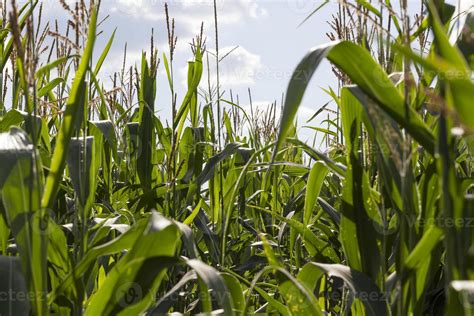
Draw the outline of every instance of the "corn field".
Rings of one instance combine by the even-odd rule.
[[[219,42],[208,43],[201,28],[190,45],[193,60],[188,63],[186,94],[178,95],[175,88],[175,23],[167,6],[162,9],[168,25],[168,51],[158,52],[152,36],[149,48],[144,48],[140,64],[115,70],[112,88],[105,88],[100,75],[116,33],[101,35],[109,38],[102,51],[97,50],[96,40],[101,31],[100,1],[57,2],[71,17],[65,29],[42,21],[42,1],[30,0],[21,5],[2,1],[0,56],[0,315],[360,315],[474,315],[474,50],[474,13],[464,11],[465,25],[459,25],[456,7],[441,0],[418,1],[419,13],[410,16],[406,0],[341,1],[329,24],[328,44],[311,49],[297,64],[280,105],[276,103],[263,112],[246,111],[232,94],[225,93],[219,83]],[[325,91],[334,105],[314,109],[314,116],[328,116],[323,125],[310,127],[324,137],[324,151],[299,139],[296,114],[315,71],[324,59],[330,62],[339,85]],[[157,93],[169,88],[171,120],[158,117]],[[157,88],[158,69],[163,69],[170,86]],[[218,35],[218,9],[214,0],[215,23],[210,29]],[[317,18],[317,9],[307,19]]]

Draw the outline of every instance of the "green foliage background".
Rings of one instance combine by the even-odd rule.
[[[356,37],[340,32],[338,40],[311,50],[298,65],[287,87],[280,122],[276,122],[276,105],[260,120],[220,94],[219,86],[202,89],[210,57],[201,33],[194,41],[192,61],[188,63],[188,90],[182,101],[173,96],[171,127],[155,115],[156,79],[160,60],[155,47],[143,54],[140,67],[121,72],[119,89],[106,91],[97,77],[114,40],[114,33],[97,61],[93,60],[99,9],[93,2],[76,9],[75,28],[85,30],[83,48],[60,44],[58,33],[46,63],[38,65],[44,36],[32,24],[39,5],[32,0],[3,18],[0,34],[1,85],[7,87],[6,64],[12,62],[11,105],[6,106],[5,88],[1,94],[0,121],[0,273],[1,315],[125,315],[181,313],[316,315],[474,315],[474,235],[473,160],[474,147],[473,16],[471,12],[456,43],[449,42],[455,8],[441,1],[425,1],[426,15],[411,28],[402,2],[401,17],[393,12],[391,1],[342,1],[343,11],[361,13]],[[297,139],[295,116],[312,76],[323,59],[331,61],[342,85],[337,91],[328,91],[337,106],[337,117],[327,119],[328,128],[311,127],[325,135],[328,150],[321,152]],[[169,29],[170,50],[162,55],[171,93],[175,96],[173,78],[174,29]],[[361,21],[376,21],[375,33],[370,33]],[[395,34],[384,31],[387,13]]]

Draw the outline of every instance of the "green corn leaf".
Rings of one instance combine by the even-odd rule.
[[[460,36],[457,44],[466,61],[470,64],[472,70],[474,70],[474,46],[471,41],[470,37],[474,32],[474,12],[471,12],[467,15],[465,24],[461,31],[461,35]]]
[[[58,59],[51,62],[41,67],[36,71],[35,76],[35,77],[39,79],[48,74],[53,70],[59,66],[65,63],[71,59],[81,57],[78,55],[69,55],[67,56],[63,56],[58,58]]]
[[[24,115],[19,111],[15,109],[11,109],[1,118],[0,123],[0,132],[5,132],[9,131],[11,127],[15,126],[19,126],[24,120]]]
[[[192,259],[187,261],[186,260],[186,264],[194,270],[202,282],[201,285],[206,287],[206,290],[212,290],[216,295],[217,300],[219,305],[224,309],[223,314],[227,316],[228,315],[234,315],[234,309],[231,294],[228,289],[224,280],[218,272],[218,271],[199,260]]]
[[[91,210],[95,195],[98,170],[99,165],[96,161],[96,157],[97,155],[94,144],[94,137],[87,137],[83,138],[71,138],[67,159],[67,163],[72,184],[81,207],[84,214],[83,220],[87,219]]]
[[[293,315],[324,315],[320,308],[315,297],[312,292],[307,290],[303,285],[299,283],[297,279],[292,276],[285,270],[277,267],[275,275],[279,284],[280,291],[288,307],[289,312]]]
[[[239,148],[244,144],[238,143],[231,143],[226,145],[226,147],[222,151],[209,159],[205,167],[201,173],[197,178],[196,181],[199,186],[211,179],[214,173],[216,166],[225,159],[234,154],[238,148]]]
[[[156,74],[157,72],[156,65],[148,65],[145,54],[143,52],[142,57],[141,77],[139,89],[139,100],[140,104],[139,113],[139,119],[140,123],[138,132],[139,136],[139,154],[137,158],[137,172],[142,186],[145,190],[149,190],[152,188],[153,156],[155,145],[155,131],[153,127],[154,110],[156,93]]]
[[[306,286],[295,278],[283,268],[280,266],[274,266],[270,265],[261,270],[254,279],[251,287],[247,295],[250,293],[253,288],[273,305],[271,306],[275,308],[283,315],[324,315],[315,297],[312,292],[308,290]],[[278,283],[278,287],[284,300],[286,308],[284,308],[278,304],[274,304],[273,300],[268,294],[264,294],[265,292],[258,289],[255,285],[260,278],[267,273],[272,273],[275,277],[276,282]],[[248,309],[244,309],[244,313],[245,315]]]
[[[220,273],[220,275],[224,281],[226,286],[230,293],[232,299],[234,311],[235,315],[242,315],[244,310],[245,302],[245,298],[243,294],[244,292],[242,285],[236,277],[229,273]]]
[[[284,139],[289,131],[303,98],[303,96],[311,78],[319,65],[333,47],[336,44],[330,44],[312,49],[303,59],[298,65],[295,71],[294,71],[286,92],[285,102],[281,118],[280,127],[278,135],[278,140],[272,157],[275,158],[278,151],[281,147]]]
[[[310,262],[304,266],[298,275],[298,279],[312,280],[312,282],[306,281],[308,287],[313,289],[315,285],[314,281],[324,273],[342,279],[352,292],[354,296],[364,304],[367,315],[378,316],[387,315],[387,303],[385,297],[374,282],[374,281],[362,273],[341,264],[325,264]],[[308,277],[311,279],[306,279]]]
[[[191,225],[193,222],[195,218],[201,209],[201,206],[203,202],[202,198],[188,217],[187,217],[183,223],[186,225]]]
[[[46,277],[46,264],[47,244],[46,235],[40,225],[45,212],[40,208],[40,196],[43,184],[42,182],[41,165],[36,151],[25,132],[17,128],[13,128],[7,133],[0,133],[0,161],[4,162],[0,174],[0,191],[5,211],[7,222],[12,232],[19,249],[22,269],[28,284],[29,292],[35,294],[31,301],[33,311],[38,315],[46,315],[48,311],[45,298],[47,282]]]
[[[196,49],[195,61],[189,66],[192,66],[192,70],[189,70],[188,75],[192,77],[188,79],[188,89],[185,96],[183,101],[179,109],[175,118],[174,127],[180,126],[179,130],[181,130],[185,119],[186,115],[190,109],[192,97],[196,95],[197,86],[198,87],[201,80],[203,70],[202,61],[202,57],[200,48]],[[180,133],[178,133],[179,138]]]
[[[316,162],[313,166],[310,172],[307,184],[305,200],[304,209],[304,224],[307,225],[309,224],[311,216],[312,215],[314,206],[322,188],[324,180],[328,174],[329,170],[327,166],[320,162]]]
[[[443,27],[433,2],[431,0],[428,6],[430,13],[430,20],[434,35],[435,43],[441,57],[449,63],[451,67],[447,75],[446,79],[442,78],[443,82],[447,82],[449,86],[452,101],[447,103],[455,108],[459,115],[459,118],[469,127],[474,129],[474,117],[471,113],[472,107],[472,100],[474,96],[474,85],[472,81],[472,75],[469,67],[459,48],[450,44],[448,36]]]
[[[192,270],[186,273],[169,291],[162,295],[155,305],[151,310],[151,315],[160,314],[164,314],[168,312],[172,304],[177,291],[178,291],[188,283],[197,279],[196,273]]]
[[[96,127],[101,133],[108,144],[112,150],[113,158],[117,161],[119,160],[118,155],[118,142],[115,130],[114,125],[111,120],[101,120],[99,121],[91,121],[90,123]]]
[[[86,47],[82,56],[80,64],[75,76],[72,88],[68,99],[64,116],[57,138],[55,150],[53,154],[49,173],[47,178],[42,200],[41,204],[43,208],[52,208],[54,203],[66,162],[67,152],[70,140],[73,134],[74,129],[74,125],[78,118],[82,116],[81,110],[85,101],[85,95],[86,87],[85,82],[87,69],[92,56],[94,44],[96,37],[97,10],[94,8],[90,17],[89,30]]]
[[[375,101],[377,105],[399,124],[403,127],[430,153],[434,154],[434,137],[432,133],[419,116],[412,108],[408,108],[408,112],[405,113],[405,103],[404,98],[377,62],[371,57],[369,52],[363,48],[351,42],[342,42],[335,46],[328,54],[328,59],[344,72],[353,82],[359,86],[362,91]]]
[[[37,96],[40,98],[46,95],[59,85],[65,82],[63,78],[55,78],[49,82],[37,92]]]
[[[116,31],[116,29],[115,29],[112,34],[104,49],[99,58],[94,69],[94,75],[97,76],[108,54],[110,50],[115,37]]]
[[[338,162],[336,162],[330,158],[325,154],[311,147],[302,141],[297,139],[289,138],[287,142],[300,146],[313,160],[320,161],[326,164],[329,169],[338,175],[343,178],[347,169],[346,166]]]
[[[437,49],[439,50],[440,55],[459,70],[467,74],[469,68],[466,62],[458,48],[450,44],[448,35],[447,35],[442,22],[436,8],[434,1],[428,1],[428,7],[430,15],[430,24],[432,28]]]
[[[138,239],[145,234],[146,228],[154,224],[150,222],[154,219],[150,217],[137,221],[129,230],[110,241],[90,248],[82,258],[75,266],[71,272],[67,274],[67,276],[63,278],[56,288],[51,291],[48,297],[49,304],[51,304],[61,295],[67,294],[69,296],[73,296],[74,283],[91,268],[91,265],[98,257],[115,254],[119,253],[125,249],[131,249]]]
[[[128,252],[117,263],[107,276],[102,285],[95,294],[91,297],[84,315],[100,315],[140,313],[150,306],[154,298],[154,294],[158,288],[164,276],[167,269],[176,263],[175,255],[180,246],[179,231],[175,224],[153,211],[148,225],[140,238],[136,240]],[[105,301],[109,303],[103,305]]]
[[[378,63],[372,58],[369,52],[356,44],[349,42],[338,42],[312,49],[299,64],[293,74],[288,87],[283,110],[277,144],[274,153],[274,157],[286,136],[300,106],[303,96],[311,78],[322,60],[326,57],[341,70],[386,112],[403,127],[422,145],[431,153],[434,153],[434,136],[415,111],[410,108],[405,114],[405,102],[401,94]]]
[[[404,264],[406,269],[410,270],[415,269],[428,257],[433,249],[443,237],[443,230],[436,226],[432,226],[426,231],[421,239],[406,259]]]
[[[318,236],[302,223],[296,220],[289,218],[284,217],[279,215],[275,213],[265,212],[271,214],[279,220],[285,222],[299,233],[305,242],[305,246],[311,256],[315,257],[316,256],[329,262],[339,262],[338,256],[330,244],[320,239]]]

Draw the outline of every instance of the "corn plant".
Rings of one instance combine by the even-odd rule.
[[[58,23],[41,25],[42,2],[30,1],[19,9],[13,1],[8,14],[4,3],[0,35],[0,174],[0,315],[159,315],[168,313],[242,315],[253,314],[318,315],[473,315],[474,269],[473,130],[473,15],[467,12],[465,27],[455,35],[455,8],[443,1],[421,1],[421,12],[411,22],[406,1],[401,1],[399,10],[389,1],[341,1],[333,20],[329,43],[312,49],[297,65],[282,101],[281,119],[277,121],[277,103],[272,103],[267,112],[245,111],[236,95],[224,92],[219,82],[219,48],[218,7],[214,0],[216,50],[208,49],[202,26],[189,48],[193,59],[188,63],[187,90],[181,97],[174,87],[175,22],[167,5],[164,9],[168,35],[169,52],[157,52],[152,34],[150,49],[143,51],[140,65],[126,67],[126,47],[123,67],[111,77],[113,87],[107,90],[100,73],[115,38],[112,32],[100,54],[96,55],[100,25],[100,2],[60,2],[71,19],[63,31]],[[314,117],[328,113],[327,126],[309,126],[326,136],[323,151],[298,139],[297,112],[314,72],[325,58],[330,61],[340,85],[326,90],[335,104],[316,109]],[[171,96],[171,122],[157,116],[157,79],[159,67],[164,67]],[[211,67],[216,67],[217,80],[211,80]]]

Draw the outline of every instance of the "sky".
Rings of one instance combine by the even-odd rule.
[[[219,42],[221,57],[238,45],[220,64],[221,85],[227,99],[231,88],[235,96],[239,94],[240,104],[247,108],[248,103],[248,89],[251,89],[253,104],[263,108],[276,100],[280,101],[295,67],[309,49],[328,42],[326,34],[330,29],[327,22],[336,11],[337,5],[333,0],[299,28],[298,25],[324,0],[218,0]],[[128,44],[127,63],[132,65],[139,62],[142,50],[149,50],[151,29],[154,29],[156,45],[159,50],[159,55],[167,51],[167,35],[164,8],[165,0],[102,0],[101,17],[110,16],[100,28],[103,32],[97,41],[96,52],[100,53],[115,27],[117,31],[114,43],[101,73],[104,82],[114,72],[121,68],[125,43]],[[170,16],[175,19],[178,40],[174,65],[175,79],[178,95],[178,102],[184,98],[187,68],[187,62],[192,56],[189,43],[194,36],[199,33],[201,22],[204,22],[204,31],[208,49],[215,49],[213,0],[168,0]],[[328,63],[324,62],[318,69],[304,98],[298,114],[301,127],[319,108],[331,99],[321,88],[336,87],[337,82]],[[161,63],[158,79],[156,108],[160,117],[169,120],[170,114],[169,90],[163,65]],[[58,19],[60,23],[65,23],[66,16],[57,0],[43,0],[44,6],[45,18],[51,20]],[[314,135],[314,131],[304,130],[299,133],[308,139]],[[461,5],[464,9],[472,5],[474,0],[461,0]],[[409,0],[409,6],[419,9],[420,0]],[[458,4],[458,0],[447,1]]]
[[[295,66],[311,47],[328,41],[325,34],[330,29],[324,21],[333,13],[335,5],[330,5],[317,16],[302,27],[297,27],[301,22],[317,5],[317,1],[266,0],[259,1],[249,0],[218,0],[219,42],[221,56],[238,46],[220,65],[220,76],[222,88],[228,98],[231,88],[234,95],[239,95],[240,103],[247,108],[249,103],[248,91],[250,87],[254,105],[264,107],[277,99],[279,104]],[[103,0],[102,15],[110,14],[102,40],[102,46],[107,39],[105,35],[111,33],[117,26],[117,34],[114,45],[102,73],[103,76],[121,68],[124,44],[128,43],[129,63],[136,63],[140,58],[142,49],[149,49],[151,29],[154,28],[155,37],[160,53],[167,52],[167,35],[164,10],[164,0],[119,0],[115,1]],[[213,2],[209,0],[168,0],[170,16],[175,18],[178,40],[175,61],[175,80],[178,84],[178,100],[184,98],[187,69],[187,62],[192,56],[189,43],[194,36],[199,33],[201,22],[204,22],[204,30],[208,49],[214,50],[214,23]],[[157,109],[163,117],[170,117],[168,86],[163,65],[161,65],[158,83]],[[300,114],[311,116],[318,108],[329,100],[316,85],[314,93],[301,108]],[[328,64],[324,64],[320,70],[314,84],[324,86],[336,84]],[[208,83],[203,77],[203,88]]]

